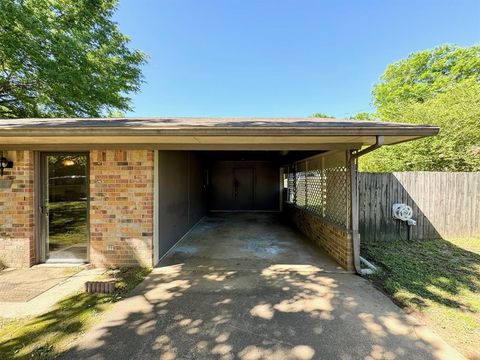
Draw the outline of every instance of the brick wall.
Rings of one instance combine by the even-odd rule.
[[[352,237],[350,232],[325,220],[318,216],[289,203],[284,203],[284,213],[288,220],[294,223],[294,225],[308,237],[321,247],[331,256],[346,270],[353,270],[353,254]]]
[[[153,266],[153,181],[154,153],[150,150],[91,150],[90,155],[90,261],[96,266],[109,266],[116,267],[124,265],[134,265]]]
[[[0,177],[0,261],[3,265],[10,267],[28,267],[34,264],[36,260],[35,257],[34,196],[34,163],[32,151],[0,151],[0,155],[14,162],[14,167],[11,169],[6,169],[3,177]],[[9,186],[9,180],[13,180]]]

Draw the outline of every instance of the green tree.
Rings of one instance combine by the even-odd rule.
[[[366,112],[360,112],[350,117],[350,119],[355,120],[360,120],[365,121],[365,120],[369,121],[373,121],[377,119],[376,115],[374,113]]]
[[[112,17],[117,5],[117,0],[0,0],[0,117],[69,117],[76,116],[83,117],[102,116],[116,110],[123,111],[130,109],[129,93],[138,91],[141,83],[141,66],[145,61],[145,55],[139,51],[129,49],[127,37],[120,32]]]
[[[452,86],[467,79],[480,80],[480,46],[460,47],[453,45],[444,45],[432,49],[411,54],[405,59],[389,65],[381,77],[381,82],[375,85],[373,92],[374,102],[379,116],[384,119],[395,118],[406,103],[422,103],[446,91]]]
[[[428,171],[480,171],[480,83],[474,79],[467,79],[452,85],[447,90],[423,102],[408,102],[400,108],[392,119],[397,122],[437,125],[441,128],[440,134],[436,136],[392,146],[385,146],[365,156],[360,159],[360,171],[383,172],[415,170]]]
[[[125,113],[119,110],[109,110],[106,115],[106,117],[111,118],[123,118],[125,117]]]
[[[464,48],[452,45],[445,45],[433,49],[412,54],[405,59],[388,66],[381,78],[381,82],[374,87],[373,95],[377,111],[375,115],[385,121],[435,125],[440,126],[441,130],[439,135],[416,141],[391,146],[386,146],[361,158],[360,167],[361,171],[385,172],[411,170],[440,171],[480,171],[480,45]]]
[[[324,113],[317,112],[312,115],[313,118],[335,118],[332,116],[328,115]]]

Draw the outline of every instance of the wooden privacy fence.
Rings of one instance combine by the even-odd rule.
[[[426,239],[456,237],[480,237],[480,172],[400,172],[396,173],[358,173],[359,191],[359,228],[362,241],[372,241],[393,240],[407,237],[407,225],[403,222],[392,219],[392,204],[397,203],[405,203],[413,208],[413,219],[417,221],[417,225],[412,227],[414,239]]]

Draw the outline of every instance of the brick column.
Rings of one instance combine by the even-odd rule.
[[[92,150],[90,154],[90,261],[96,266],[102,267],[109,266],[115,267],[127,265],[153,266],[153,186],[154,152],[150,150]]]
[[[34,214],[34,158],[33,151],[0,151],[0,155],[14,162],[13,169],[6,169],[3,177],[0,177],[1,184],[0,185],[0,262],[4,265],[10,267],[30,267],[36,262]]]

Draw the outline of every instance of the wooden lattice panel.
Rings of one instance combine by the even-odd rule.
[[[313,213],[335,224],[340,225],[346,228],[350,227],[351,205],[351,181],[350,170],[347,159],[346,152],[337,152],[326,155],[322,155],[289,165],[286,169],[287,173],[288,201]]]

